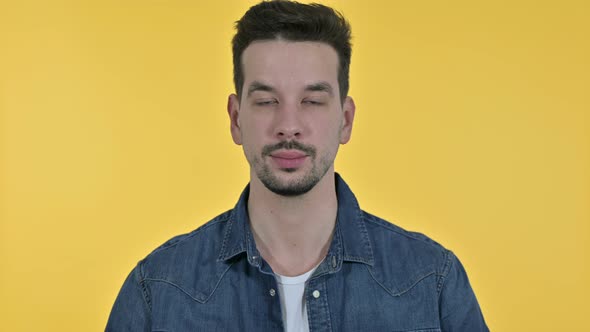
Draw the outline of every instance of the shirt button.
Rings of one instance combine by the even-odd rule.
[[[314,290],[312,294],[314,298],[317,298],[315,299],[319,298],[320,294],[321,293],[317,290]]]
[[[274,297],[276,293],[275,289],[272,289],[272,287],[269,291],[270,296]]]

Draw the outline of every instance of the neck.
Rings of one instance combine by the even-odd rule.
[[[298,275],[306,272],[321,262],[327,253],[336,221],[337,207],[337,200],[334,179],[334,170],[332,166],[321,180],[307,193],[299,196],[291,197],[280,196],[267,189],[253,173],[251,177],[248,210],[255,241],[261,256],[268,262],[275,273],[288,276]]]

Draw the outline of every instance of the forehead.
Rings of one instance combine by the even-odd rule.
[[[244,76],[244,86],[247,87],[250,82],[261,81],[279,88],[292,88],[297,86],[301,87],[317,81],[325,81],[337,87],[338,63],[338,56],[335,50],[328,44],[319,42],[297,42],[281,40],[273,40],[269,41],[256,41],[250,44],[243,52],[242,61]]]

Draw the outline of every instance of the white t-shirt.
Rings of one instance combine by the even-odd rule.
[[[277,281],[279,294],[281,305],[282,316],[284,324],[284,332],[308,332],[309,328],[306,304],[303,297],[306,283],[318,266],[301,275],[292,277],[283,276],[275,273],[275,277]]]

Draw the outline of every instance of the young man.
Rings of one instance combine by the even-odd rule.
[[[341,15],[328,7],[283,1],[262,2],[251,8],[238,23],[233,43],[235,94],[229,95],[228,110],[233,141],[242,146],[250,167],[250,181],[234,209],[222,214],[193,232],[170,240],[141,261],[126,280],[114,305],[107,327],[111,331],[488,331],[463,267],[452,253],[421,234],[410,233],[361,210],[351,190],[334,170],[334,160],[340,144],[346,144],[350,138],[355,112],[354,102],[347,94],[351,50],[349,25]]]

